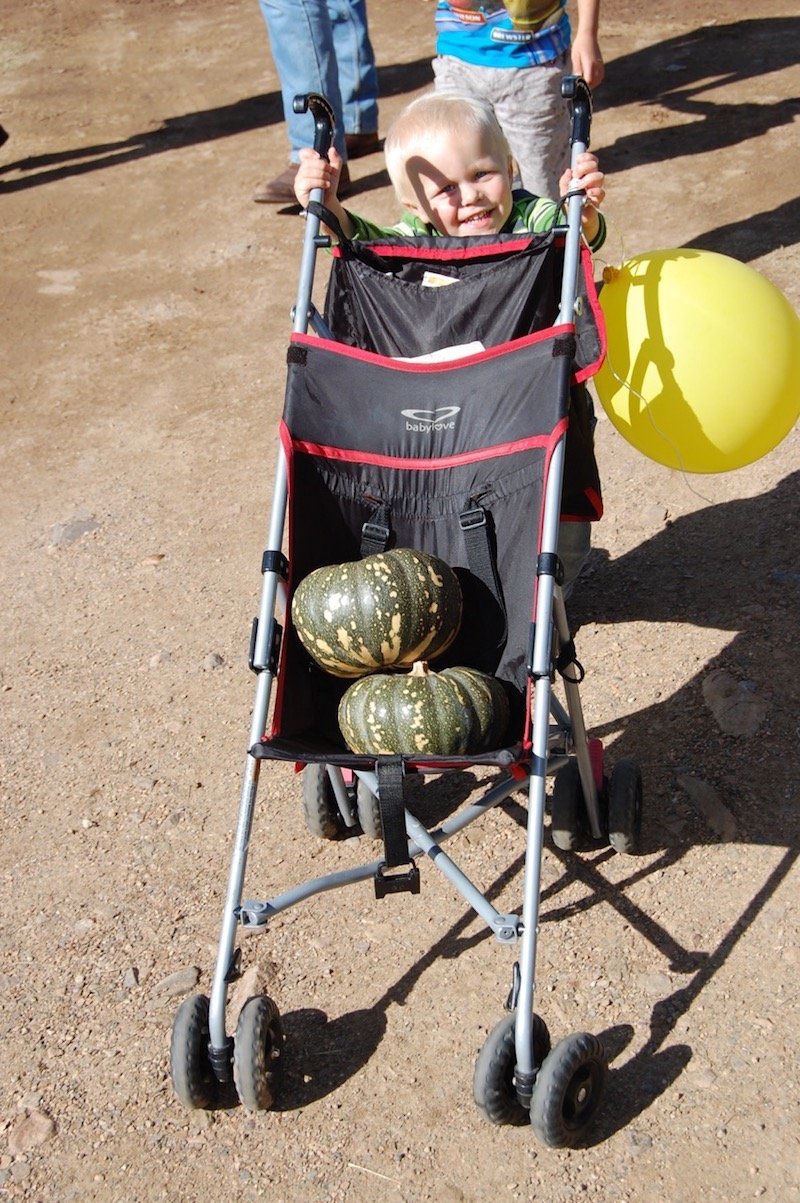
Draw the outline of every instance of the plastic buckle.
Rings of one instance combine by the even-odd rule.
[[[412,859],[407,870],[400,872],[387,871],[387,867],[384,863],[379,866],[374,879],[375,895],[377,899],[383,898],[388,894],[407,892],[413,894],[420,894],[420,873],[415,863]]]
[[[462,530],[474,529],[479,527],[486,526],[487,522],[486,510],[479,505],[462,512],[459,516],[459,522]]]
[[[380,542],[385,545],[387,544],[391,533],[390,529],[386,526],[373,522],[367,521],[361,527],[362,536],[372,541]]]

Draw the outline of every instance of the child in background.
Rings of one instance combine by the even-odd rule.
[[[432,62],[436,91],[473,95],[490,103],[508,139],[522,187],[539,195],[556,196],[559,177],[569,154],[569,128],[561,92],[562,81],[569,68],[594,90],[603,80],[604,67],[598,39],[600,0],[536,0],[438,0],[435,7],[436,55]]]

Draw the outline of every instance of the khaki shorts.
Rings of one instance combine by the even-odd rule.
[[[562,55],[551,63],[524,68],[492,68],[478,66],[450,56],[438,56],[433,61],[436,91],[457,92],[478,97],[491,104],[508,141],[518,169],[517,183],[534,194],[555,199],[559,197],[558,180],[570,163],[569,133],[570,123],[568,104],[561,96],[561,82],[567,67],[567,55]]]

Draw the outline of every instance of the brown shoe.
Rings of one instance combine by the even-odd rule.
[[[291,162],[282,173],[274,179],[260,186],[253,195],[253,200],[259,203],[286,204],[297,204],[294,188],[294,183],[298,170],[299,165]]]
[[[354,159],[374,153],[381,149],[381,144],[377,131],[367,133],[354,133],[345,135],[346,150],[348,159]]]
[[[258,188],[252,197],[255,202],[288,205],[298,205],[294,189],[294,184],[299,165],[291,162],[279,176]],[[345,163],[340,174],[338,194],[341,199],[351,191],[351,183],[348,169]]]

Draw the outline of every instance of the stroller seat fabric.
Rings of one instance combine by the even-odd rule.
[[[451,249],[446,239],[351,245],[334,263],[325,314],[342,341],[295,333],[288,353],[288,376],[281,437],[288,464],[290,590],[318,566],[354,560],[364,553],[364,527],[384,530],[382,543],[366,544],[372,551],[408,546],[437,556],[456,569],[464,598],[464,617],[459,638],[436,667],[459,663],[493,674],[508,686],[518,727],[511,742],[514,757],[527,745],[524,699],[544,482],[554,447],[568,428],[573,441],[571,509],[592,520],[601,513],[600,490],[581,380],[595,369],[602,351],[590,275],[584,277],[581,336],[552,324],[556,306],[552,283],[561,248],[553,236],[513,240],[510,249],[497,240],[476,239]],[[314,667],[290,629],[284,640],[273,728],[259,755],[348,760],[335,720],[343,683]],[[471,353],[458,358],[416,360],[451,345],[466,344]],[[507,763],[510,752],[500,748],[494,758]]]

